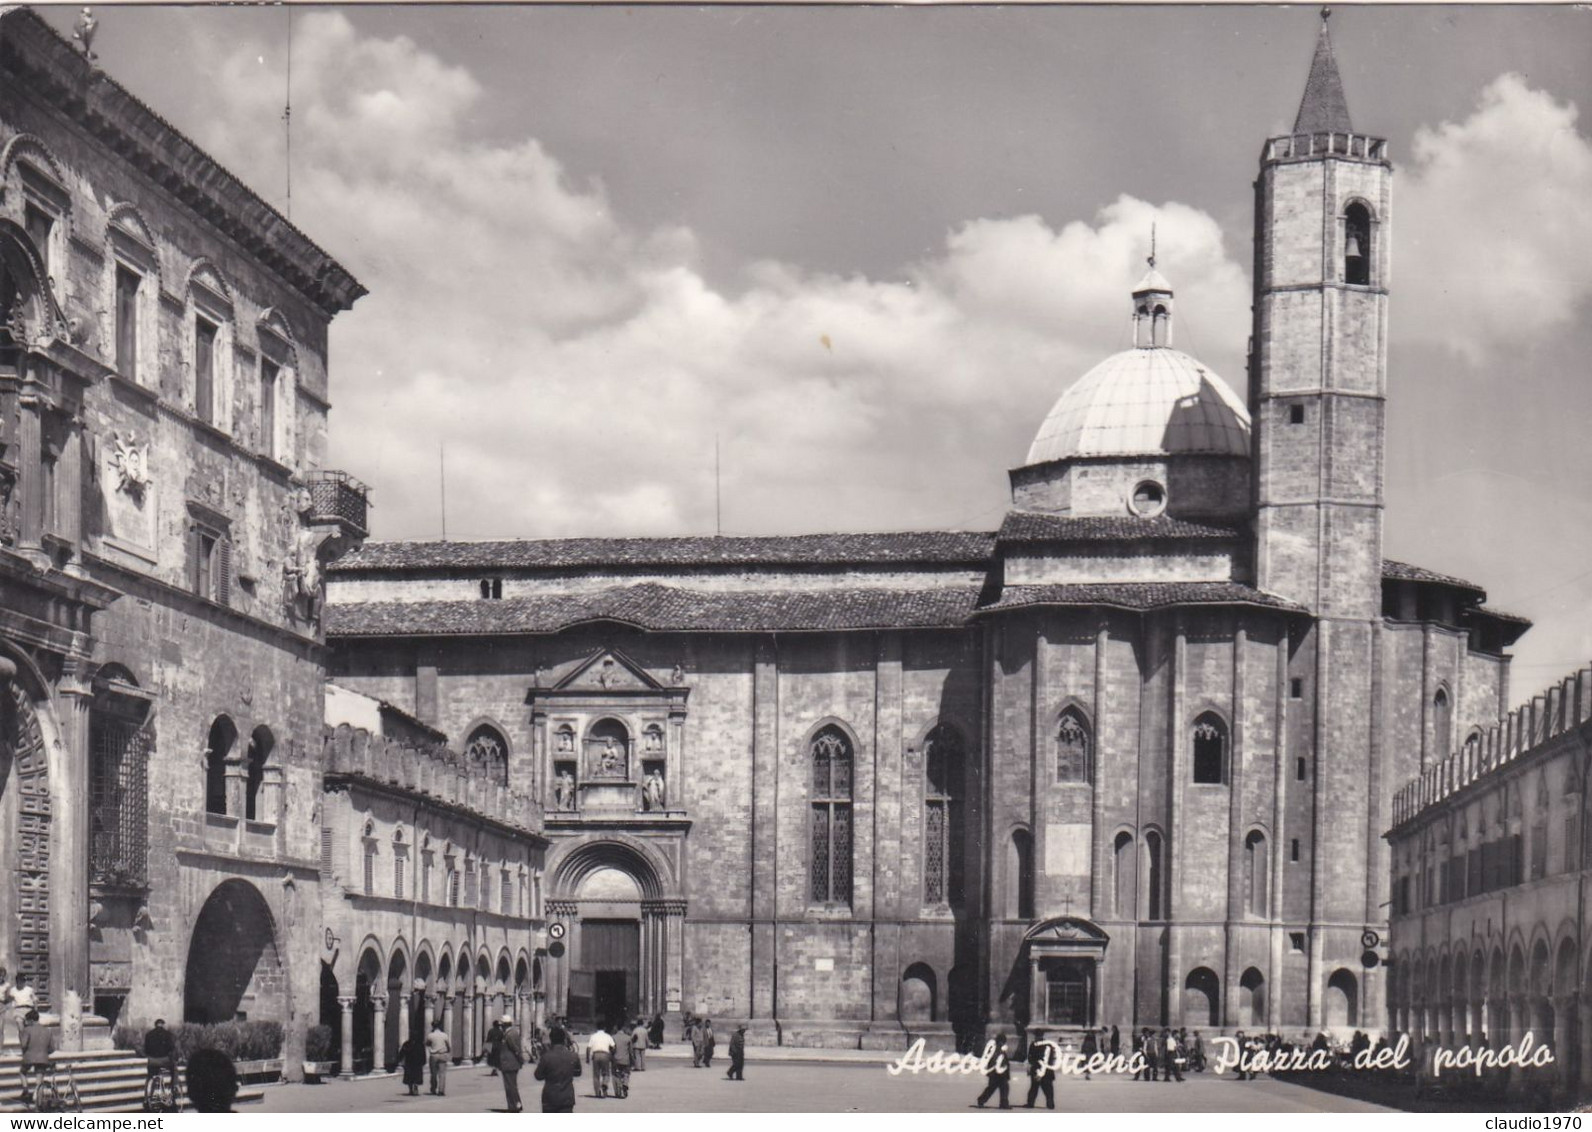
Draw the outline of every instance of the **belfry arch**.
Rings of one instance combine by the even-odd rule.
[[[669,863],[643,842],[630,837],[616,836],[570,843],[549,865],[552,897],[547,902],[548,923],[562,925],[562,955],[549,954],[547,973],[550,1010],[579,1024],[680,1010],[683,984],[681,957],[685,901]]]

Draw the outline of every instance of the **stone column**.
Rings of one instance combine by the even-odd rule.
[[[413,1007],[411,996],[399,995],[399,1020],[397,1038],[400,1050],[410,1037],[411,1015]]]
[[[337,1000],[341,1009],[341,1028],[340,1075],[345,1078],[351,1078],[353,1074],[353,1008],[355,1001],[355,996],[339,996]]]
[[[48,777],[51,794],[49,875],[50,879],[49,984],[44,990],[58,1011],[69,989],[91,1002],[88,926],[90,917],[88,885],[89,827],[87,812],[89,796],[89,721],[93,690],[72,671],[57,684],[57,701],[60,706],[61,750],[49,756]]]
[[[49,556],[42,551],[44,507],[44,425],[42,415],[44,410],[37,381],[30,375],[24,379],[19,397],[19,425],[20,441],[18,489],[21,493],[17,539],[18,551],[40,566],[49,566]]]
[[[463,994],[464,1030],[460,1053],[464,1059],[473,1061],[475,1056],[477,1040],[476,1017],[477,996],[473,990],[468,990]]]
[[[371,1002],[373,1007],[373,1046],[372,1073],[378,1073],[386,1070],[385,1051],[385,1041],[388,1001],[386,995],[372,996]]]
[[[1554,1031],[1552,1035],[1554,1062],[1550,1071],[1554,1076],[1556,1089],[1565,1096],[1570,1096],[1577,1083],[1577,1068],[1573,1037],[1576,1003],[1574,995],[1564,995],[1553,1001],[1554,1011]]]
[[[438,997],[441,1003],[441,1012],[444,1029],[451,1042],[454,1028],[454,994],[443,992]],[[460,1050],[453,1050],[455,1060],[462,1055]]]
[[[424,1034],[429,1035],[433,1028],[436,1019],[435,1008],[435,995],[423,993],[424,1027]]]
[[[683,997],[683,923],[686,907],[685,901],[668,902],[666,910],[664,946],[665,950],[664,963],[666,971],[665,994],[665,1009],[672,1012],[682,1009]]]

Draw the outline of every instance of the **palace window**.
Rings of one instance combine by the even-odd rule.
[[[852,803],[854,755],[849,739],[838,728],[831,726],[818,731],[810,745],[812,772],[811,821],[811,898],[815,903],[849,904],[852,896]]]
[[[252,733],[247,755],[245,790],[245,818],[249,820],[264,820],[259,810],[259,796],[269,758],[274,748],[274,736],[268,727],[261,725]]]
[[[209,814],[227,814],[227,760],[237,740],[237,729],[229,717],[222,715],[215,719],[208,733],[205,760],[205,809]]]
[[[1134,839],[1130,833],[1123,831],[1117,834],[1113,843],[1113,913],[1119,917],[1132,917],[1134,904],[1133,897],[1134,865]]]
[[[1011,900],[1008,914],[1020,920],[1029,921],[1035,918],[1034,883],[1034,859],[1032,834],[1028,830],[1020,829],[1013,832],[1011,840],[1011,870],[1008,879]]]
[[[479,584],[481,598],[494,600],[502,598],[502,578],[487,578],[481,580]]]
[[[950,725],[940,724],[930,732],[925,742],[926,775],[925,798],[925,852],[924,857],[925,903],[960,906],[963,898],[961,784],[964,772],[964,746],[960,733]]]
[[[1225,723],[1215,713],[1205,713],[1195,720],[1192,732],[1193,758],[1193,782],[1201,784],[1224,784],[1227,780],[1228,734]]]
[[[232,541],[218,521],[197,520],[190,525],[190,584],[193,592],[200,597],[226,605],[230,600],[232,568]]]
[[[1448,756],[1452,749],[1452,715],[1450,698],[1446,689],[1439,687],[1432,700],[1433,742],[1433,753],[1427,765],[1435,764]]]
[[[1057,781],[1063,783],[1086,783],[1092,781],[1092,756],[1090,732],[1081,714],[1075,708],[1069,708],[1062,713],[1056,732],[1057,756]]]
[[[506,867],[501,873],[500,882],[500,912],[504,915],[512,915],[514,910],[513,905],[513,880],[512,875]]]
[[[139,292],[143,281],[141,275],[118,262],[115,268],[115,366],[120,375],[138,381],[139,326],[140,314]]]
[[[394,898],[401,900],[405,897],[405,870],[408,848],[403,843],[402,831],[396,831],[394,835],[393,853],[394,871]]]
[[[141,885],[147,883],[147,765],[153,737],[141,723],[148,707],[126,696],[97,696],[90,717],[90,814],[91,818],[90,879],[97,883]]]
[[[200,420],[208,424],[217,424],[216,397],[216,357],[218,345],[219,325],[201,316],[195,316],[194,328],[195,413]]]

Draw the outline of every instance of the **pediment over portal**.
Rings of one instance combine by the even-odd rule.
[[[636,663],[616,650],[602,649],[577,666],[554,685],[554,690],[641,691],[661,691],[663,686]]]
[[[1033,926],[1025,933],[1024,942],[1031,944],[1068,944],[1081,947],[1102,949],[1109,943],[1109,937],[1105,931],[1092,921],[1077,916],[1062,916],[1048,919]]]

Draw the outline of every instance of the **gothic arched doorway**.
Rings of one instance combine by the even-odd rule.
[[[196,922],[189,945],[184,987],[184,1021],[203,1023],[240,1020],[285,1020],[287,1016],[288,983],[276,944],[273,918],[263,897],[253,885],[237,878],[222,882],[207,899]]]

